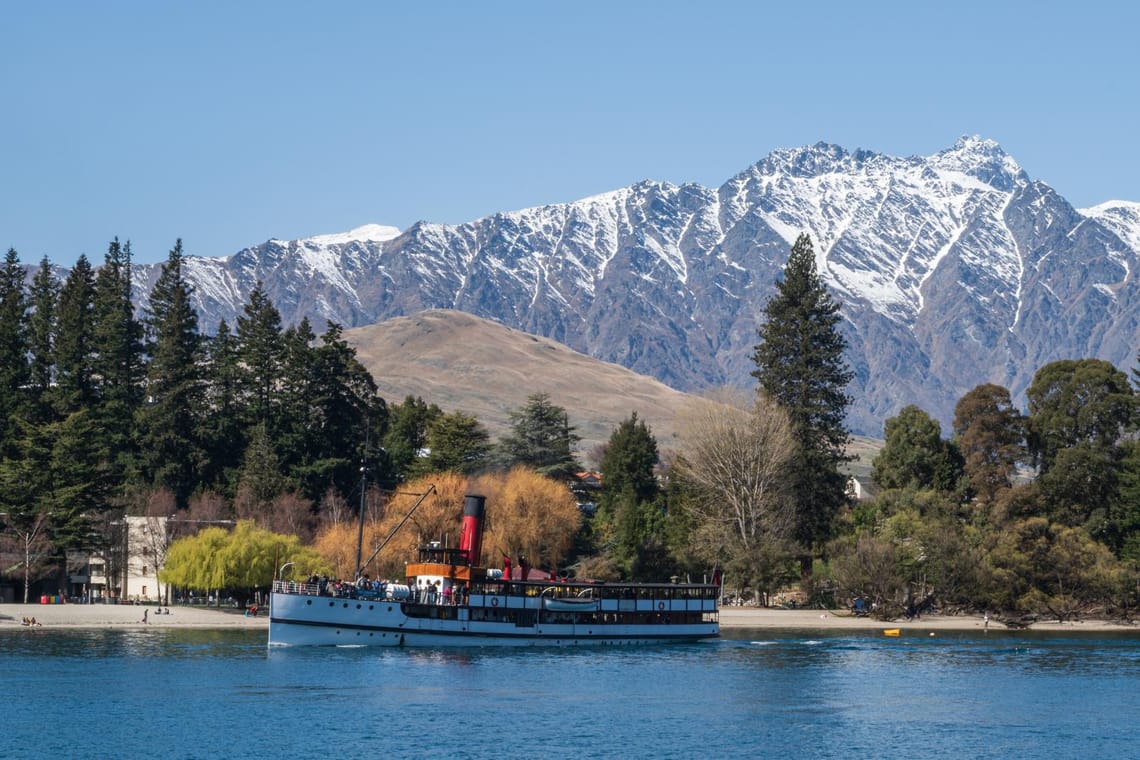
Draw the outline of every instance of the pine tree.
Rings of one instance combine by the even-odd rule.
[[[277,393],[278,403],[277,421],[272,442],[279,456],[282,470],[295,479],[307,495],[315,495],[310,487],[317,487],[312,481],[321,479],[314,472],[313,462],[321,458],[318,441],[320,413],[314,402],[319,390],[316,374],[316,352],[313,345],[316,337],[307,318],[303,318],[298,325],[286,329],[281,336],[282,354],[282,371]]]
[[[372,416],[378,402],[377,389],[371,374],[356,358],[356,351],[343,339],[341,325],[329,323],[312,355],[313,391],[307,401],[311,410],[312,433],[311,444],[317,456],[313,457],[313,473],[307,494],[314,497],[331,485],[342,493],[347,493],[355,484],[361,463],[369,459],[364,447],[370,442],[374,430]]]
[[[26,322],[27,300],[24,269],[15,250],[10,248],[7,253],[4,265],[0,272],[0,456],[11,445],[17,436],[13,431],[11,417],[19,412],[29,379],[29,368],[27,358]]]
[[[79,410],[93,410],[96,402],[94,355],[94,315],[95,275],[86,257],[81,255],[60,290],[55,345],[56,387],[53,396],[57,413],[64,416]]]
[[[219,489],[232,497],[236,484],[236,477],[245,447],[246,430],[243,424],[239,398],[241,377],[237,341],[223,319],[214,335],[206,344],[205,385],[206,394],[199,435],[206,453],[201,473],[202,484]]]
[[[654,470],[660,458],[656,440],[646,423],[634,412],[615,429],[608,440],[600,465],[603,477],[603,498],[629,490],[639,502],[650,502],[657,498],[660,488]]]
[[[284,371],[284,347],[280,314],[264,292],[263,284],[259,281],[250,295],[242,316],[239,316],[236,330],[241,364],[243,369],[242,396],[246,411],[246,421],[248,425],[265,424],[271,437],[276,433],[280,403],[279,393]]]
[[[174,493],[178,507],[183,508],[196,483],[195,466],[199,464],[196,416],[201,409],[204,396],[201,375],[201,339],[198,332],[197,315],[191,303],[192,288],[184,277],[182,243],[179,239],[171,251],[151,292],[146,322],[151,346],[146,385],[147,401],[140,413],[140,457],[144,479],[149,485],[168,488]]]
[[[844,423],[851,398],[844,392],[853,375],[844,358],[846,342],[837,328],[841,320],[839,305],[830,295],[818,274],[811,238],[803,233],[793,245],[782,279],[776,282],[777,292],[768,302],[753,359],[758,368],[751,374],[758,379],[762,391],[781,405],[789,416],[800,454],[789,476],[796,519],[795,539],[808,551],[820,548],[831,535],[833,518],[845,500],[846,478],[838,467],[849,459],[845,452],[850,437]],[[801,564],[805,572],[810,569],[805,558]]]
[[[638,419],[636,412],[614,429],[606,445],[600,464],[602,475],[602,490],[596,519],[608,524],[601,532],[613,536],[617,559],[628,567],[636,556],[644,553],[647,547],[664,544],[662,533],[664,519],[660,489],[654,470],[659,460],[657,442],[645,422]]]
[[[387,458],[393,479],[399,481],[405,479],[411,471],[420,452],[426,448],[427,431],[432,421],[444,412],[435,404],[428,404],[421,398],[408,395],[403,402],[389,406],[387,424],[382,439],[382,447],[387,453]]]
[[[56,331],[57,307],[59,288],[53,275],[50,260],[45,255],[32,281],[31,296],[31,311],[27,320],[27,335],[28,351],[30,356],[28,389],[29,393],[29,418],[38,423],[46,423],[52,418],[50,395],[53,384],[55,359],[54,340]]]
[[[121,247],[117,238],[109,245],[104,264],[96,275],[93,302],[93,337],[94,374],[97,380],[98,401],[95,421],[101,436],[101,447],[112,458],[113,482],[124,483],[123,475],[132,464],[136,450],[134,436],[134,415],[141,405],[143,372],[142,349],[142,326],[135,317],[131,296],[131,256],[129,243]]]

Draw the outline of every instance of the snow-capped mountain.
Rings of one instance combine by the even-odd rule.
[[[187,260],[204,326],[212,332],[221,318],[233,324],[254,284],[260,279],[288,323],[307,315],[318,330],[327,319],[352,327],[435,307],[461,310],[555,340],[688,391],[724,384],[753,387],[751,355],[762,311],[797,234],[811,234],[821,274],[841,303],[850,362],[856,373],[850,422],[853,431],[879,436],[884,419],[913,402],[949,424],[957,398],[981,382],[1008,386],[1017,401],[1039,366],[1058,358],[1098,357],[1130,369],[1140,345],[1140,290],[1134,277],[1140,253],[1140,204],[1116,202],[1078,211],[1042,181],[1034,181],[993,141],[966,136],[934,156],[901,158],[824,144],[774,152],[717,188],[647,181],[579,201],[506,212],[457,226],[419,223],[404,231],[376,226],[296,241],[271,240],[227,258]],[[143,294],[157,273],[157,265],[139,279]]]

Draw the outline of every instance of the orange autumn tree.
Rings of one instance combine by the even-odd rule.
[[[418,546],[432,540],[457,542],[461,525],[462,505],[468,479],[461,475],[445,473],[406,482],[394,493],[382,509],[373,511],[379,518],[366,520],[364,528],[361,561],[365,562],[405,517],[422,495],[434,484],[435,489],[382,550],[363,570],[372,577],[399,580],[404,578],[404,563],[415,559]],[[359,526],[356,520],[328,526],[319,533],[315,543],[316,550],[329,562],[338,578],[351,580],[355,574]]]
[[[482,564],[498,567],[505,552],[514,558],[521,554],[527,556],[533,568],[555,569],[569,552],[579,525],[580,516],[575,499],[565,485],[521,466],[507,473],[492,474],[473,479],[454,473],[437,474],[407,482],[395,493],[382,511],[380,519],[366,523],[364,530],[363,557],[365,561],[407,515],[421,495],[434,485],[436,490],[425,499],[403,526],[363,571],[374,577],[401,580],[405,577],[404,565],[416,558],[418,547],[430,541],[438,541],[445,546],[457,547],[461,533],[464,496],[478,493],[486,497],[486,526],[483,544]],[[318,537],[315,547],[342,579],[354,576],[358,527],[355,522],[325,528]]]
[[[475,482],[473,492],[487,496],[487,526],[483,541],[483,556],[488,566],[500,566],[504,555],[510,556],[514,563],[520,555],[527,557],[530,567],[555,571],[569,553],[580,525],[580,515],[575,497],[563,482],[543,476],[528,468],[516,467],[507,473],[482,476]]]

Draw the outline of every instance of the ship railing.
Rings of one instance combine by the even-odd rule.
[[[302,582],[279,580],[274,580],[272,586],[272,591],[277,593],[307,595],[320,595],[319,585]]]

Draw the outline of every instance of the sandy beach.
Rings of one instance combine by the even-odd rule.
[[[241,611],[172,606],[170,615],[156,615],[154,606],[0,604],[0,627],[21,627],[23,618],[35,618],[41,628],[142,628],[165,627],[220,628],[268,628],[268,615],[263,611],[256,617],[246,617]],[[804,609],[768,609],[749,607],[727,607],[720,610],[721,629],[771,629],[831,631],[899,628],[902,632],[929,633],[940,631],[981,631],[986,628],[983,616],[925,616],[917,620],[887,622],[851,615],[844,612]],[[1067,632],[1128,631],[1140,633],[1140,625],[1096,620],[1033,623],[1030,630]],[[989,630],[1004,630],[1005,626],[991,618]],[[142,622],[144,609],[148,611],[146,624]]]
[[[38,628],[109,628],[117,629],[173,627],[196,628],[268,628],[268,615],[263,611],[256,617],[246,617],[241,610],[210,609],[195,607],[170,607],[170,614],[155,614],[156,606],[144,606],[93,604],[89,605],[75,604],[47,605],[33,604],[0,604],[0,627],[21,627],[23,618],[35,618]],[[143,623],[143,611],[147,611],[147,622]]]

